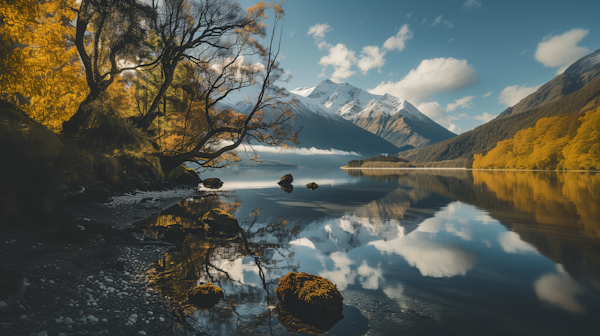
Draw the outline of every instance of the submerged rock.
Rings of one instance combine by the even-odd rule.
[[[222,289],[216,286],[212,283],[208,283],[194,288],[188,291],[187,295],[187,299],[189,303],[198,308],[205,309],[211,308],[217,304],[224,297],[224,293]]]
[[[292,181],[293,183],[293,178],[291,174],[287,174],[283,176],[278,183],[280,185],[291,185]]]
[[[291,194],[294,188],[293,185],[289,184],[287,185],[281,185],[281,189],[285,192],[289,194]]]
[[[314,182],[311,182],[307,184],[306,183],[305,187],[310,190],[314,190],[320,187],[319,186],[318,184]]]
[[[312,326],[322,329],[328,329],[343,318],[342,312],[343,298],[341,294],[332,282],[322,277],[305,273],[290,272],[280,280],[275,292],[279,300],[282,307],[293,316]]]
[[[236,218],[232,215],[218,208],[215,208],[206,213],[202,218],[202,222],[205,224],[207,232],[211,235],[237,236],[240,229],[239,224]]]
[[[204,187],[212,189],[219,189],[223,184],[223,182],[218,178],[208,178],[204,180],[203,179],[203,183]]]

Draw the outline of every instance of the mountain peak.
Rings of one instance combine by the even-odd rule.
[[[565,75],[578,76],[592,69],[600,64],[600,48],[594,52],[588,55],[583,57],[577,61],[567,68],[564,72]]]

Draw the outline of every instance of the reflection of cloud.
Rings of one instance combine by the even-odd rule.
[[[382,271],[379,263],[377,268],[372,268],[368,266],[366,260],[365,259],[359,268],[358,266],[357,272],[359,276],[359,280],[363,288],[366,289],[377,290],[379,287],[379,280],[384,278],[383,277]]]
[[[577,301],[576,296],[584,291],[582,287],[567,274],[563,267],[559,264],[557,267],[557,272],[545,274],[535,281],[534,286],[537,295],[540,300],[548,303],[556,307],[564,309],[574,313],[581,313],[585,312],[585,308]]]
[[[399,283],[394,286],[390,286],[386,287],[383,288],[383,291],[386,295],[389,298],[397,301],[401,307],[406,309],[407,308],[407,304],[405,303],[406,299],[403,292],[404,290],[403,285]]]
[[[466,241],[471,241],[472,239],[472,232],[468,226],[463,225],[460,229],[456,228],[454,224],[452,223],[448,223],[446,231],[456,236],[461,238]]]
[[[495,219],[490,216],[486,213],[481,214],[483,215],[479,215],[475,217],[475,220],[480,221],[482,224],[487,225],[495,222]]]
[[[423,276],[442,277],[448,277],[458,275],[463,275],[475,266],[476,255],[471,252],[462,251],[458,246],[434,242],[427,240],[426,234],[416,231],[406,237],[387,242],[379,241],[369,243],[382,252],[398,254],[405,258],[410,265],[416,267],[420,271]]]
[[[337,286],[339,290],[343,290],[347,288],[347,286],[355,282],[356,272],[351,270],[350,266],[355,263],[343,252],[335,252],[330,255],[330,259],[334,262],[334,267],[332,271],[325,270],[321,271],[319,275],[333,282]]]
[[[522,240],[518,234],[514,232],[510,231],[508,232],[504,232],[499,235],[498,240],[505,252],[510,253],[519,254],[523,254],[527,252],[533,252],[538,253],[537,249],[533,246],[526,242]]]

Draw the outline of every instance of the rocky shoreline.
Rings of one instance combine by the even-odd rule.
[[[5,225],[1,227],[0,254],[0,334],[5,335],[63,336],[80,335],[193,335],[178,316],[167,298],[148,287],[147,273],[152,263],[161,258],[171,247],[166,244],[147,244],[142,241],[144,235],[134,234],[140,244],[107,244],[107,238],[97,234],[87,233],[83,242],[72,243],[62,240],[56,228],[43,223],[28,222],[21,225]],[[103,204],[86,204],[72,209],[76,217],[108,225],[120,230],[127,229],[137,220],[148,217],[184,199],[204,195],[192,189],[175,189],[165,191],[141,192],[114,197],[111,202]]]

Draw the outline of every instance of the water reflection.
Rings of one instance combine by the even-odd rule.
[[[495,334],[488,329],[493,326],[498,334],[585,334],[594,323],[592,315],[600,313],[600,297],[593,291],[600,291],[600,210],[592,205],[600,203],[600,174],[449,170],[355,170],[341,173],[356,179],[352,184],[322,186],[315,192],[299,188],[289,195],[284,195],[276,184],[260,191],[237,192],[227,196],[185,201],[149,222],[149,231],[161,238],[173,226],[180,226],[186,234],[184,245],[158,262],[151,276],[153,286],[180,303],[182,313],[200,331],[210,334],[284,334],[302,332],[360,335],[368,332],[374,334]],[[345,318],[328,331],[306,326],[277,310],[273,293],[279,279],[291,270],[319,275],[333,281],[343,293]],[[242,234],[234,240],[225,241],[203,235],[198,221],[206,211],[217,207],[234,214],[241,220]],[[198,310],[186,305],[183,294],[194,285],[211,281],[225,290],[225,300],[210,310]],[[246,204],[264,204],[264,209],[251,211]],[[469,330],[458,327],[469,324]]]

